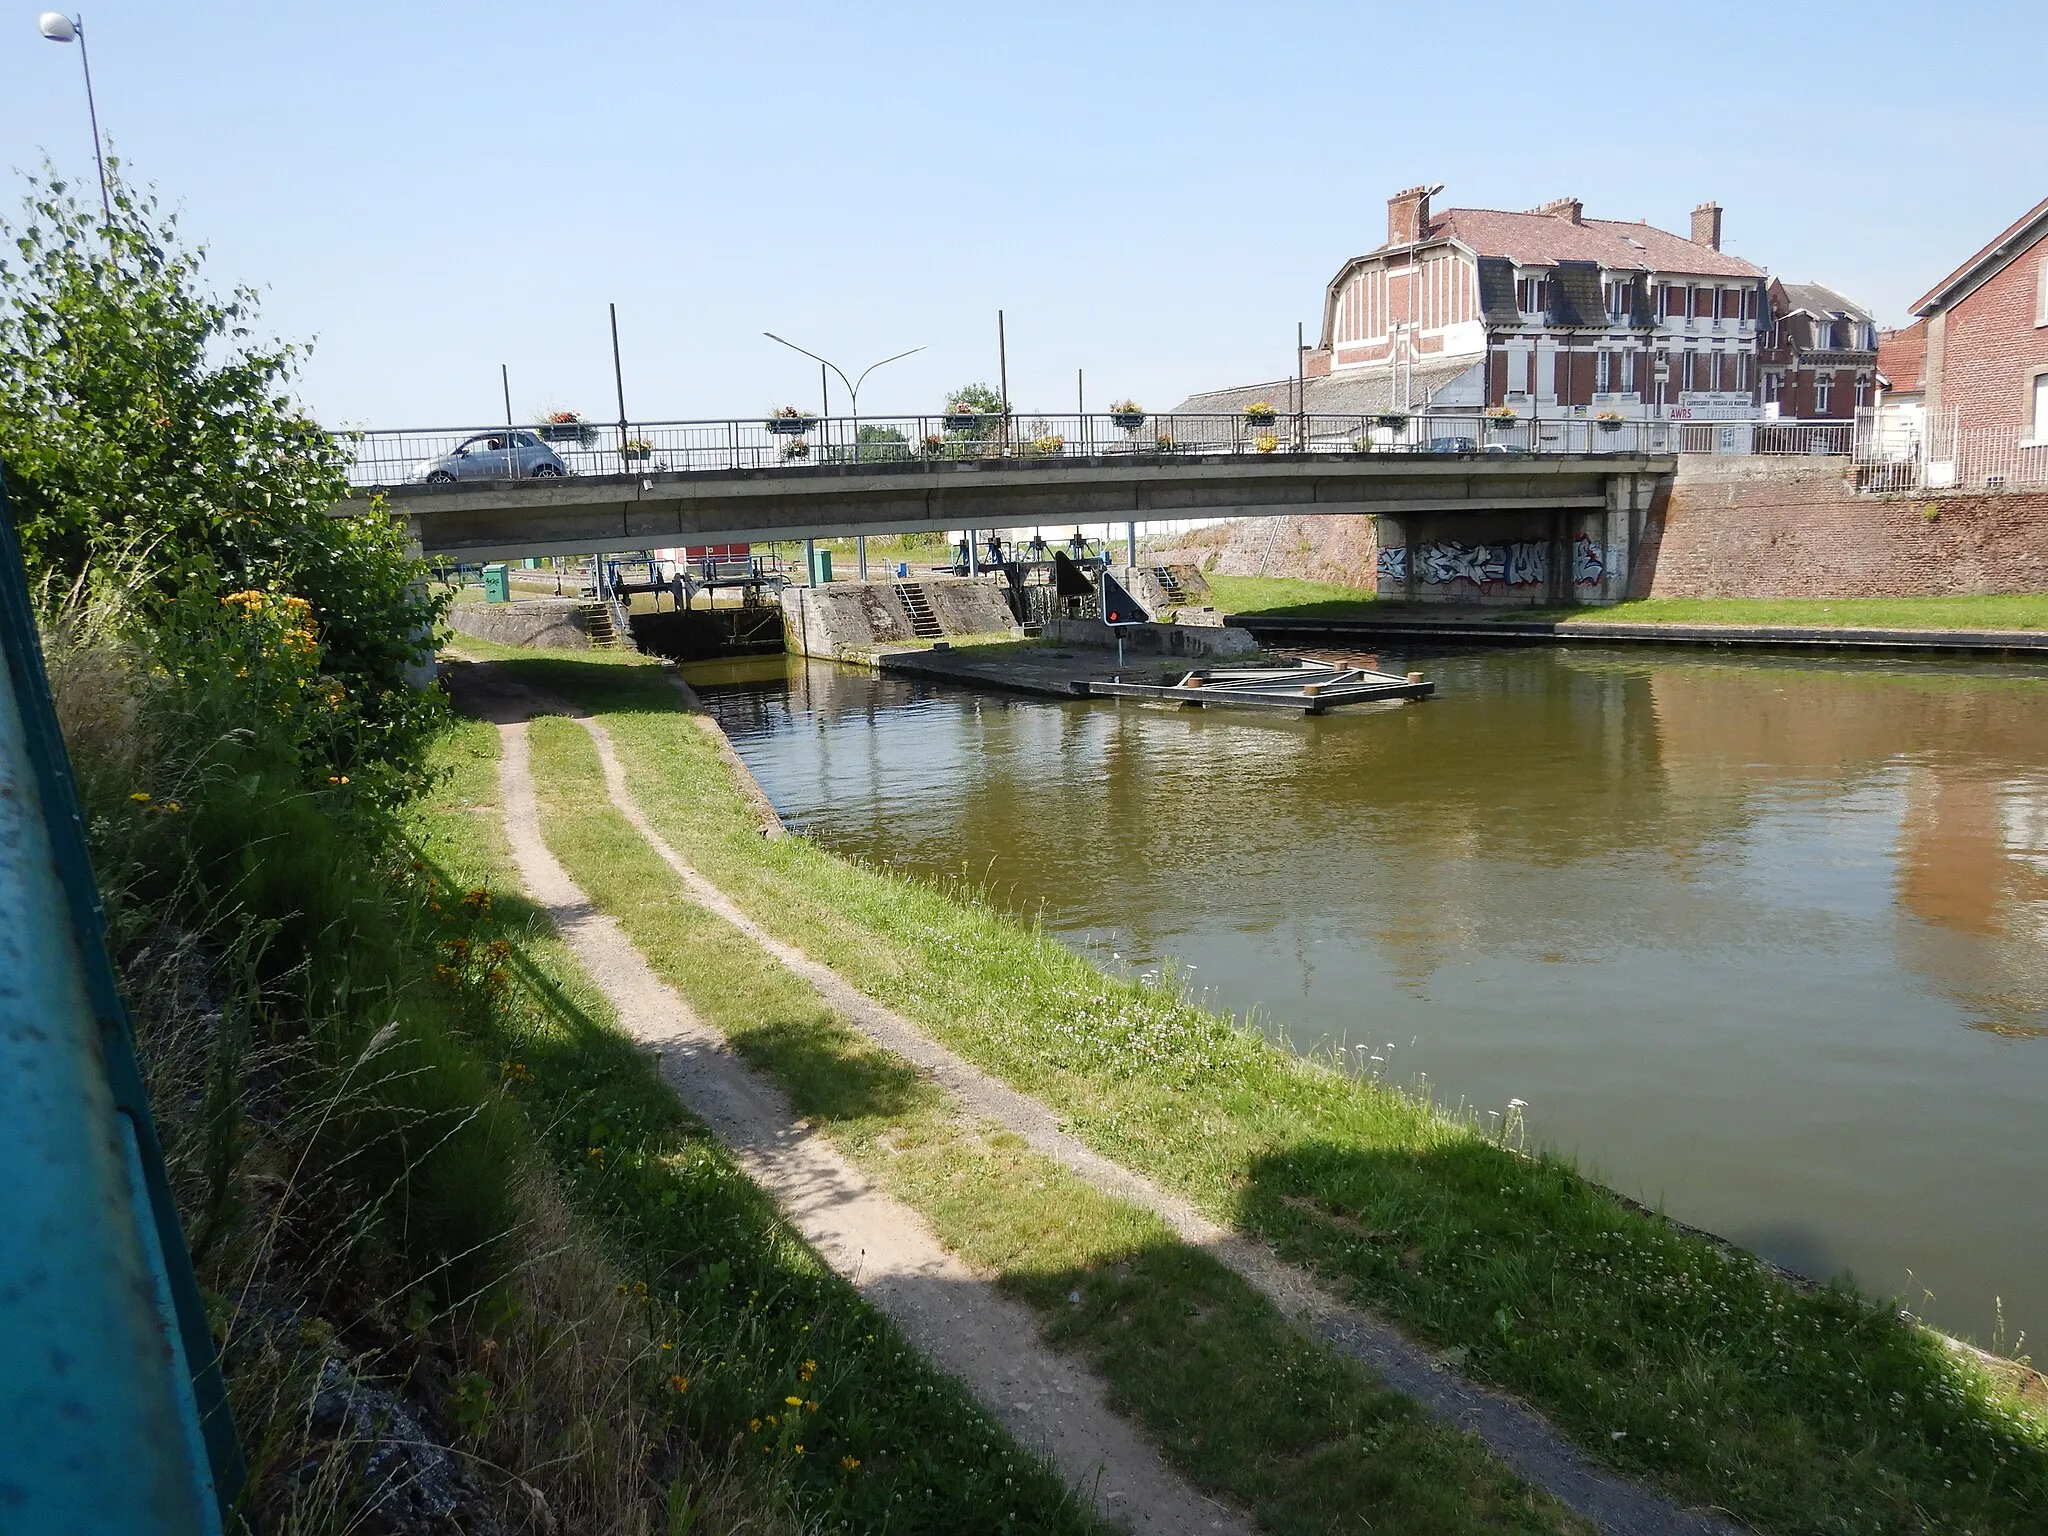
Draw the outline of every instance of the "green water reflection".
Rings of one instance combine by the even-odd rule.
[[[701,680],[737,745],[791,824],[846,852],[928,873],[966,873],[1108,963],[1149,971],[1166,964],[1298,1050],[1339,1051],[1488,1110],[1524,1098],[1535,1132],[1623,1190],[1815,1275],[1846,1271],[1985,1341],[2002,1297],[2009,1334],[2048,1322],[2048,673],[2035,666],[1717,658],[1687,653],[1514,650],[1382,653],[1390,670],[1425,669],[1442,684],[1437,700],[1307,720],[983,697],[811,663],[714,670]]]

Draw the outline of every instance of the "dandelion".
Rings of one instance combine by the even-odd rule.
[[[849,1455],[840,1457],[840,1466],[843,1472],[851,1472],[858,1469],[861,1464],[859,1458]]]
[[[677,1394],[681,1394],[687,1391],[689,1384],[689,1377],[679,1374],[675,1374],[668,1377],[668,1386],[671,1391]]]
[[[803,1407],[803,1399],[796,1396],[786,1396],[785,1401],[786,1405],[793,1407]]]
[[[129,798],[134,802],[140,804],[145,804],[150,802],[153,797],[150,793],[138,791],[130,794]]]
[[[757,1417],[750,1420],[749,1429],[749,1433],[758,1433],[762,1427],[762,1420]]]

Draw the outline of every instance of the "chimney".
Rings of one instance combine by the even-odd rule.
[[[1416,186],[1396,194],[1388,200],[1388,244],[1412,244],[1424,238],[1428,228],[1430,216],[1429,205],[1431,195],[1442,188],[1431,186]]]
[[[1537,214],[1558,217],[1575,226],[1582,224],[1583,203],[1574,197],[1566,197],[1551,201],[1531,211]]]
[[[1691,214],[1691,240],[1715,250],[1721,250],[1723,209],[1716,202],[1708,201],[1696,207]]]

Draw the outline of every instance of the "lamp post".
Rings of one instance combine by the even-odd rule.
[[[110,226],[112,222],[111,207],[107,176],[90,75],[89,58],[81,15],[75,18],[55,11],[43,13],[39,18],[39,31],[46,40],[62,43],[77,42],[80,49],[105,221]]]
[[[858,444],[858,391],[866,377],[880,367],[926,350],[922,345],[883,359],[870,365],[852,380],[837,364],[772,333],[763,331],[764,336],[802,354],[838,375],[846,386],[850,397],[853,432],[854,463],[859,461]]]

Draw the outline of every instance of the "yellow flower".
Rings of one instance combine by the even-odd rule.
[[[817,1367],[817,1361],[808,1359],[802,1363],[799,1373],[801,1381],[809,1382],[815,1374]]]
[[[859,1468],[861,1464],[859,1459],[850,1455],[844,1455],[840,1460],[840,1466],[843,1471],[850,1472]]]
[[[668,1377],[668,1385],[671,1391],[680,1394],[687,1391],[689,1383],[689,1378],[680,1374]]]
[[[762,1427],[762,1421],[758,1418],[750,1419],[749,1432],[759,1432]]]
[[[803,1406],[803,1401],[800,1397],[794,1396],[786,1396],[785,1401],[786,1405],[793,1407],[799,1407]]]
[[[801,1443],[794,1446],[794,1453],[801,1455],[804,1451],[804,1447]]]
[[[131,801],[140,804],[145,804],[151,801],[152,797],[150,793],[146,792],[134,792],[130,796]]]

